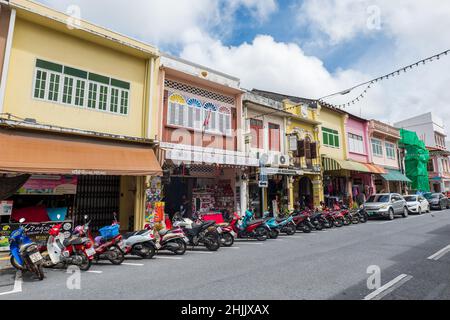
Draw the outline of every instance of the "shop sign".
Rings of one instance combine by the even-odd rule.
[[[268,188],[269,186],[269,182],[267,181],[259,181],[258,186],[259,184],[259,188]]]
[[[60,176],[34,175],[18,190],[18,194],[26,195],[24,194],[33,195],[39,194],[50,195],[55,195],[76,194],[77,186],[77,176]]]
[[[261,170],[261,174],[268,175],[290,175],[294,176],[298,175],[302,175],[305,173],[301,170],[290,169],[276,168],[262,168]]]
[[[37,243],[41,245],[46,245],[49,236],[49,232],[51,228],[58,224],[63,224],[62,231],[64,234],[65,238],[69,238],[72,234],[73,226],[73,221],[68,220],[66,221],[35,223],[23,224],[23,226],[25,229],[25,233],[32,241]],[[20,224],[14,223],[9,224],[0,224],[0,251],[9,251],[9,237],[12,232],[20,227]]]

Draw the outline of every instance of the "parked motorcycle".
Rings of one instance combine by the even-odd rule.
[[[305,233],[311,233],[315,228],[313,224],[312,225],[311,220],[308,215],[300,211],[294,211],[292,216],[295,224],[296,224],[296,229]]]
[[[266,223],[271,229],[271,233],[275,231],[277,232],[273,235],[271,234],[270,238],[274,239],[278,237],[279,233],[284,233],[288,235],[292,235],[295,234],[296,230],[296,225],[294,221],[294,218],[290,215],[286,217],[268,218],[267,219]],[[268,213],[266,213],[265,216],[268,216]]]
[[[220,236],[219,232],[221,232],[220,228],[215,226],[215,221],[210,221],[199,223],[195,223],[191,219],[178,217],[174,219],[173,226],[181,228],[189,240],[189,244],[192,246],[198,246],[203,243],[209,251],[217,251],[220,247]]]
[[[230,223],[225,222],[223,223],[217,223],[215,224],[219,229],[221,245],[225,247],[231,247],[234,243],[235,239],[237,235],[233,230],[232,225],[231,227]],[[202,215],[198,215],[197,218],[196,222],[203,222],[205,221]]]
[[[266,241],[269,237],[270,231],[269,227],[264,219],[253,220],[253,213],[247,209],[245,216],[242,218],[235,212],[234,217],[230,224],[232,226],[233,230],[237,235],[238,238],[251,238],[256,239],[259,241]]]
[[[46,261],[45,265],[48,267],[52,267],[60,265],[66,267],[69,265],[76,265],[83,271],[87,271],[90,269],[95,252],[92,242],[87,238],[82,235],[73,234],[70,238],[66,239],[63,231],[62,233],[63,224],[57,224],[49,232],[49,237],[47,243],[46,254],[44,254]]]
[[[83,226],[78,226],[74,231],[81,236],[87,236],[93,245],[94,254],[93,258],[97,264],[99,260],[109,260],[112,264],[117,265],[122,264],[125,258],[124,250],[127,249],[122,237],[119,232],[120,227],[115,214],[114,215],[114,221],[112,225],[104,227],[100,229],[101,236],[95,238],[93,237],[89,227],[90,221],[86,222]],[[89,218],[85,215],[85,221]]]
[[[184,255],[186,251],[187,244],[189,243],[189,239],[185,235],[181,228],[178,227],[171,230],[164,229],[157,232],[159,237],[156,240],[155,246],[157,251],[167,250],[172,252],[177,255]],[[145,227],[145,229],[153,231],[148,223]]]
[[[43,258],[40,252],[39,252],[37,244],[31,241],[25,234],[25,230],[22,225],[25,221],[24,217],[20,221],[20,225],[19,229],[13,231],[9,237],[10,249],[10,261],[12,266],[18,270],[24,271],[28,271],[33,273],[37,276],[39,280],[44,280],[43,263]]]
[[[148,230],[140,230],[142,231],[130,232],[123,235],[123,239],[124,245],[123,250],[125,255],[131,255],[138,256],[144,259],[152,259],[156,253],[155,238],[152,231]]]

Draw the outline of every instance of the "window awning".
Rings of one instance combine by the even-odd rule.
[[[0,172],[6,172],[40,174],[96,175],[137,176],[162,175],[162,170],[152,149],[146,145],[129,144],[111,140],[88,139],[79,137],[45,134],[39,134],[1,130],[0,135]]]
[[[412,183],[412,181],[398,170],[387,169],[387,174],[381,174],[384,180],[388,181],[403,182]]]
[[[345,160],[341,160],[330,158],[325,157],[323,160],[324,171],[332,171],[345,170],[361,172],[369,173],[371,172],[368,167],[361,163],[354,161]]]
[[[371,173],[382,174],[387,174],[387,171],[383,168],[379,166],[372,164],[363,164],[369,169]]]

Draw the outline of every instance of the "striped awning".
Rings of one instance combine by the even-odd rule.
[[[394,170],[388,169],[388,170],[387,174],[383,174],[380,176],[382,176],[384,180],[388,181],[405,182],[409,183],[413,182],[400,171],[398,170]]]
[[[379,166],[372,164],[363,164],[369,169],[371,173],[381,174],[385,174],[388,172],[385,169]]]
[[[324,171],[333,171],[346,170],[360,172],[371,173],[371,172],[368,167],[361,163],[355,161],[345,160],[341,160],[325,157],[323,159],[323,163]]]

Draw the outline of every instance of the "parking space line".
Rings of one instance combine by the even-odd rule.
[[[412,279],[413,277],[406,274],[402,274],[396,278],[386,284],[365,297],[363,300],[380,300],[384,297],[392,292],[397,289],[408,281]]]
[[[214,252],[199,251],[187,251],[190,253],[206,254],[213,254]]]
[[[433,260],[437,261],[449,252],[450,252],[450,245],[448,245],[448,246],[440,250],[431,256],[427,258],[429,260]]]
[[[13,294],[22,292],[22,275],[21,271],[17,271],[16,273],[14,285],[13,290],[6,292],[4,292],[0,293],[0,296],[5,295]]]
[[[122,265],[131,266],[144,266],[144,264],[134,263],[122,263]]]
[[[87,272],[87,273],[102,274],[103,272],[103,271],[90,270],[85,272]]]
[[[230,246],[232,247],[221,247],[221,249],[240,249],[240,247]]]
[[[161,256],[156,256],[155,259],[160,259],[175,260],[181,260],[184,258],[179,257],[175,257]]]

